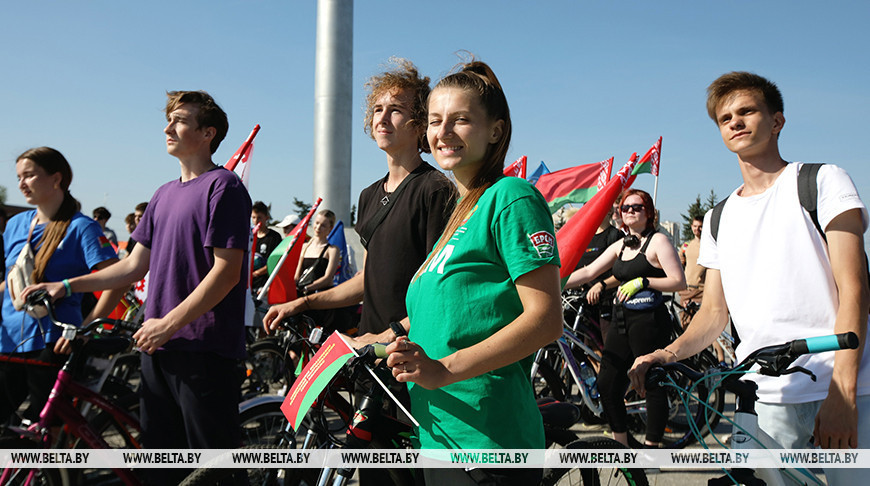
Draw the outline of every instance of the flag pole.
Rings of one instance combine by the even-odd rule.
[[[657,174],[655,177],[654,187],[653,202],[653,206],[656,207],[657,193],[658,181],[659,177]]]
[[[302,231],[301,230],[294,235],[293,238],[286,248],[257,297],[257,300],[261,302],[266,302],[263,300],[268,294],[269,288],[278,274],[289,254],[295,245]],[[318,198],[305,217],[297,226],[300,228],[307,226],[307,222],[319,206],[323,198]]]

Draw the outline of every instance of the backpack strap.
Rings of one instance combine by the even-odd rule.
[[[801,206],[808,212],[811,219],[822,238],[826,241],[826,235],[820,225],[818,218],[818,196],[817,175],[820,168],[823,164],[819,163],[805,163],[800,166],[798,177],[798,195]]]
[[[710,229],[713,240],[717,242],[718,231],[722,213],[724,206],[727,201],[728,197],[725,197],[724,199],[715,205],[712,209],[710,224]]]

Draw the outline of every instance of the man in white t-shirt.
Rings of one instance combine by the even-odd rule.
[[[860,349],[804,356],[794,363],[815,372],[819,380],[814,382],[801,372],[781,377],[750,376],[759,384],[757,409],[760,427],[787,448],[805,447],[809,440],[824,448],[870,448],[870,358],[864,356],[870,294],[863,251],[863,234],[868,224],[868,213],[847,173],[834,165],[823,165],[818,172],[818,220],[825,233],[827,244],[799,203],[796,177],[800,163],[787,163],[780,156],[777,137],[785,124],[782,97],[775,84],[752,73],[734,72],[723,75],[708,87],[707,111],[718,126],[725,146],[736,154],[744,183],[730,195],[722,211],[717,238],[708,231],[703,232],[698,263],[707,267],[703,305],[684,335],[668,347],[637,359],[630,373],[634,385],[642,389],[644,376],[649,366],[657,362],[671,362],[694,355],[711,343],[727,324],[729,310],[742,341],[736,350],[739,360],[755,349],[796,339],[851,331],[859,335]],[[709,212],[703,227],[711,228]]]

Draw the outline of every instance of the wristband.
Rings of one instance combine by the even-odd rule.
[[[661,350],[673,355],[675,361],[679,361],[677,354],[673,351],[667,348],[662,348]]]
[[[601,287],[601,292],[607,291],[606,290],[607,286],[605,282],[605,281],[602,280],[597,283],[600,284],[602,288]]]
[[[70,283],[68,279],[63,279],[62,283],[65,289],[66,295],[64,296],[68,297],[72,295],[72,292]]]
[[[644,278],[638,277],[627,282],[623,284],[619,287],[619,291],[626,295],[626,298],[629,298],[639,291],[644,288]]]

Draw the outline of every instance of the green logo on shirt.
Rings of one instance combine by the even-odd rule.
[[[554,255],[555,243],[555,239],[553,235],[546,231],[540,231],[533,234],[529,234],[528,236],[533,246],[537,252],[540,258],[549,258]]]

